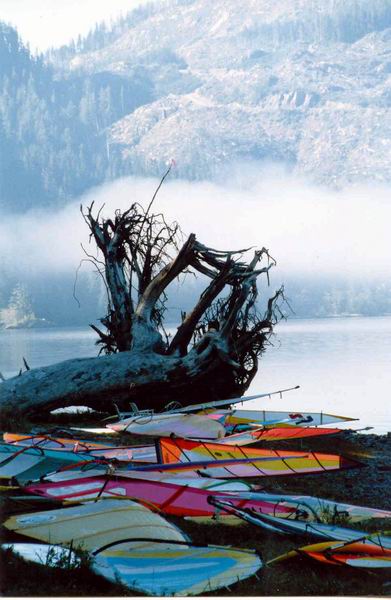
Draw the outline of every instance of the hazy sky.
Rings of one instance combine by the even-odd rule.
[[[109,20],[129,11],[141,4],[145,4],[148,0],[0,0],[0,19],[16,26],[24,41],[29,43],[32,50],[38,49],[42,51],[51,46],[59,46],[76,37],[79,33],[85,34],[93,27],[95,23],[104,20]]]

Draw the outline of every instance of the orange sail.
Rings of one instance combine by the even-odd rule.
[[[176,465],[198,463],[202,461],[217,461],[208,470],[207,474],[213,477],[224,478],[275,475],[282,475],[312,473],[361,466],[358,462],[340,455],[311,452],[259,449],[248,448],[243,446],[229,445],[199,441],[186,440],[179,438],[161,438],[157,445],[158,461],[163,464],[170,465],[174,471]]]
[[[233,434],[221,439],[220,444],[228,445],[247,446],[262,441],[283,441],[291,439],[303,439],[303,438],[338,434],[344,431],[336,428],[292,427],[279,427],[251,429],[243,432]]]
[[[278,562],[300,555],[306,556],[317,561],[334,566],[347,566],[359,568],[391,568],[391,549],[380,542],[376,534],[365,538],[350,542],[330,541],[322,542],[301,547],[280,556],[268,562],[269,565]]]

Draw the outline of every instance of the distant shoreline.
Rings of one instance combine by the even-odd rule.
[[[368,315],[356,313],[346,314],[342,313],[340,314],[321,316],[297,316],[293,315],[281,320],[277,325],[277,326],[283,323],[294,321],[316,321],[350,319],[368,319],[387,318],[391,317],[391,313],[384,313],[373,315]],[[37,331],[57,329],[84,329],[90,331],[89,325],[71,324],[60,324],[51,322],[46,324],[40,320],[38,325],[22,326],[0,327],[0,333],[12,331]],[[165,325],[169,328],[175,328],[178,326],[178,322],[169,322]]]

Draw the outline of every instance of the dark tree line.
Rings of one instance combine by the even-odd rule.
[[[151,100],[152,87],[142,74],[138,73],[127,79],[108,73],[86,76],[58,75],[50,65],[45,64],[41,56],[32,56],[12,27],[0,23],[0,207],[9,211],[21,211],[39,205],[58,205],[116,174],[115,158],[111,157],[107,143],[106,128],[139,105]]]

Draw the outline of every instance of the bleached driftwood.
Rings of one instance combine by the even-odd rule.
[[[150,214],[151,203],[147,210],[134,203],[124,214],[116,210],[114,220],[101,218],[99,211],[95,216],[93,203],[82,213],[100,253],[98,258],[89,255],[105,281],[108,297],[108,313],[101,321],[106,330],[91,325],[97,333],[104,354],[95,358],[75,359],[38,369],[33,369],[0,384],[0,406],[2,410],[40,411],[68,405],[83,404],[94,408],[112,410],[112,401],[127,403],[134,400],[142,408],[161,408],[170,401],[176,400],[185,403],[237,396],[244,393],[257,371],[259,357],[272,330],[279,311],[278,300],[283,297],[283,289],[278,290],[269,300],[265,314],[259,315],[256,308],[258,276],[268,277],[269,271],[275,263],[265,248],[255,251],[251,259],[245,260],[247,249],[236,251],[220,251],[202,245],[192,233],[181,246],[178,241],[180,232],[177,224],[167,224],[162,214]],[[211,280],[191,312],[182,315],[182,322],[173,338],[164,335],[165,292],[170,283],[180,275],[190,271],[204,274]],[[224,290],[228,290],[227,297],[221,296]]]

